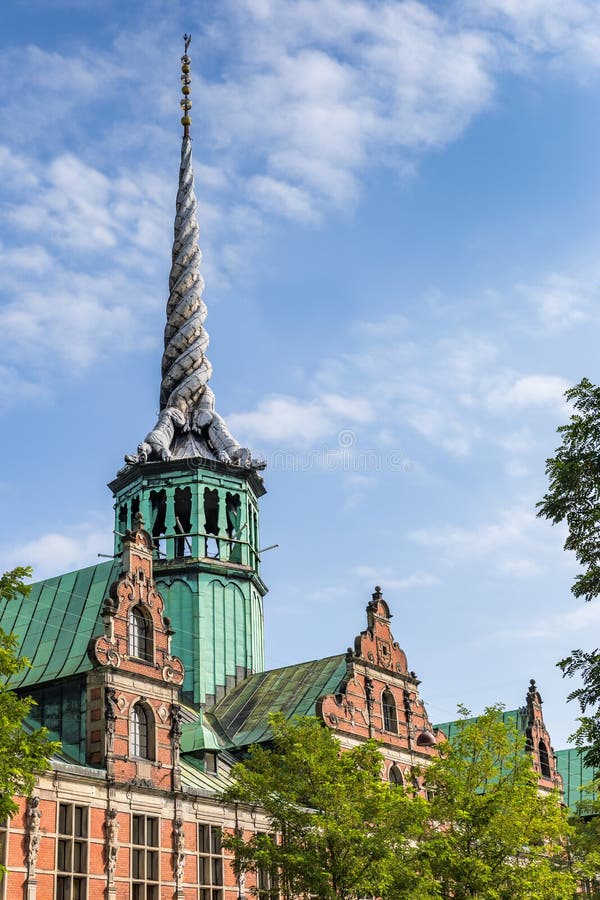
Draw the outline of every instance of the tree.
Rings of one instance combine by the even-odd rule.
[[[570,843],[570,851],[573,869],[582,887],[584,896],[600,898],[600,800],[583,801],[578,804],[577,815],[572,818],[572,835]]]
[[[424,773],[431,798],[429,819],[420,844],[419,866],[424,876],[430,875],[437,885],[437,892],[430,895],[457,900],[476,897],[481,900],[560,900],[573,897],[576,881],[569,871],[565,841],[570,831],[557,792],[544,796],[540,795],[530,756],[525,750],[524,738],[513,725],[503,722],[502,707],[493,705],[476,720],[468,720],[468,710],[460,708],[462,717],[455,738],[439,745],[440,755]]]
[[[33,704],[33,699],[20,697],[7,686],[7,681],[27,667],[28,661],[17,654],[18,641],[15,635],[8,634],[0,628],[0,822],[15,814],[18,808],[13,798],[17,796],[29,796],[34,788],[36,774],[47,769],[50,755],[58,748],[60,744],[49,741],[47,729],[39,728],[31,732],[24,730],[23,723]],[[19,595],[24,597],[29,594],[30,587],[22,580],[31,575],[31,569],[19,567],[0,576],[0,602],[9,602]]]
[[[352,900],[363,897],[388,896],[392,875],[399,889],[392,895],[398,900],[423,897],[414,864],[415,839],[421,833],[427,804],[420,798],[413,798],[400,787],[381,781],[382,757],[374,740],[343,751],[335,735],[314,717],[300,717],[289,723],[281,713],[270,718],[273,735],[272,748],[252,747],[247,760],[234,766],[232,773],[234,782],[224,795],[225,801],[245,803],[263,810],[268,823],[268,833],[253,835],[246,840],[243,835],[224,836],[225,845],[234,851],[236,872],[272,872],[279,880],[279,889],[284,897],[317,897],[321,900]]]
[[[563,548],[573,551],[583,570],[575,579],[572,589],[575,596],[590,601],[600,595],[600,388],[585,379],[565,393],[566,398],[573,403],[575,411],[568,424],[560,426],[557,430],[562,437],[562,444],[545,463],[550,488],[538,504],[538,516],[546,518],[554,524],[566,522],[568,532]],[[572,691],[568,699],[577,701],[582,715],[579,721],[579,726],[573,737],[578,747],[588,746],[585,757],[587,763],[600,768],[600,648],[589,651],[575,650],[558,664],[566,677],[578,675],[582,678],[582,686]]]

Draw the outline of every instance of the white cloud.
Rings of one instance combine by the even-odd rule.
[[[477,0],[464,0],[463,5],[481,25],[491,24],[501,27],[528,59],[532,53],[538,56],[546,55],[554,65],[560,64],[579,75],[592,71],[599,67],[600,31],[600,11],[595,0],[570,0],[566,3],[561,0],[488,0],[483,4]]]
[[[288,441],[296,446],[308,446],[330,436],[342,426],[369,422],[374,415],[369,401],[333,394],[325,394],[313,399],[302,400],[285,395],[272,395],[264,399],[255,410],[247,413],[232,413],[227,418],[232,431],[250,442],[259,440],[265,442],[280,443]]]
[[[564,331],[589,319],[598,302],[597,278],[590,284],[563,274],[551,273],[544,280],[537,284],[520,286],[520,290],[534,306],[541,324],[550,332]]]
[[[543,574],[546,561],[559,559],[569,566],[571,559],[562,554],[560,549],[564,538],[564,528],[558,527],[550,529],[537,519],[535,512],[535,498],[523,496],[498,509],[488,519],[467,525],[461,524],[447,524],[412,530],[408,536],[414,543],[435,553],[435,558],[453,566],[485,564],[488,570],[517,579],[529,579]]]
[[[563,417],[568,414],[568,405],[564,398],[564,393],[571,386],[563,377],[552,375],[539,375],[535,374],[516,377],[510,381],[502,379],[501,383],[489,390],[484,402],[494,411],[521,409],[532,407],[546,407],[554,410]]]
[[[265,176],[255,176],[249,180],[248,189],[250,197],[267,211],[293,220],[305,222],[314,222],[320,218],[313,208],[310,195],[304,190],[277,179]]]
[[[514,578],[525,579],[531,578],[541,574],[543,570],[539,564],[533,560],[525,558],[508,558],[499,563],[498,567],[500,571]]]
[[[33,580],[38,581],[61,573],[96,564],[104,560],[98,556],[99,553],[112,554],[112,524],[97,521],[85,523],[66,532],[47,532],[19,545],[2,548],[3,565],[6,569],[21,565],[33,566]]]
[[[213,286],[227,284],[232,274],[248,271],[257,245],[274,222],[284,220],[313,226],[335,210],[353,209],[368,170],[387,165],[402,173],[412,171],[421,153],[455,139],[493,101],[498,74],[519,64],[578,56],[577,68],[597,69],[600,16],[593,3],[530,3],[450,4],[434,8],[423,3],[356,0],[274,0],[262,3],[228,0],[212,20],[203,16],[198,29],[215,50],[229,49],[223,69],[203,79],[200,65],[195,68],[195,84],[202,97],[201,148],[197,171],[202,180],[202,242],[207,246],[205,274]],[[152,22],[131,32],[121,30],[112,47],[54,53],[33,44],[0,52],[0,132],[6,140],[0,151],[5,219],[15,226],[5,249],[9,266],[2,277],[7,299],[3,322],[8,325],[15,357],[37,350],[45,360],[44,376],[61,361],[55,347],[66,319],[79,316],[69,294],[84,283],[80,265],[105,284],[84,294],[79,325],[70,330],[67,356],[79,366],[86,365],[130,325],[123,296],[154,305],[166,274],[174,192],[174,168],[162,169],[173,148],[170,47],[177,56],[170,17],[156,11]],[[380,385],[384,396],[395,390],[401,415],[423,436],[458,456],[468,454],[482,435],[463,415],[447,410],[421,372],[407,372],[406,391],[396,382]],[[560,328],[583,321],[593,290],[555,274],[529,294],[547,328]],[[463,389],[456,399],[463,408],[477,404],[472,392],[488,348],[456,345],[446,369]],[[302,431],[317,439],[339,418],[307,399],[308,419],[297,410],[298,428],[283,409],[284,428],[268,425],[267,434],[278,440]],[[551,403],[552,385],[534,372],[510,387],[513,404]],[[53,311],[39,328],[37,296],[47,291],[53,305],[64,304],[68,315]],[[22,118],[22,97],[27,95],[28,150],[15,140],[14,123]],[[97,131],[98,109],[111,103],[112,127]],[[44,283],[18,278],[28,257],[34,277],[46,273]],[[399,336],[405,322],[397,314],[385,323]],[[374,340],[382,323],[366,322],[362,332]],[[452,354],[451,344],[437,343],[436,352]],[[490,403],[501,403],[492,391]]]
[[[600,605],[597,601],[581,604],[579,600],[579,606],[566,612],[552,615],[547,615],[536,621],[524,622],[514,629],[502,630],[494,633],[491,637],[509,640],[517,639],[523,640],[560,638],[564,651],[564,636],[569,633],[576,634],[580,632],[586,637],[590,632],[595,632],[600,624]]]
[[[399,576],[387,567],[380,569],[370,566],[357,566],[351,572],[362,580],[369,581],[373,586],[376,582],[381,585],[384,594],[387,589],[395,591],[402,591],[434,586],[439,584],[439,578],[434,573],[418,571],[405,576]]]

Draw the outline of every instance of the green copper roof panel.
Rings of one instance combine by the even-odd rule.
[[[11,682],[13,687],[25,687],[83,672],[91,667],[87,654],[87,646],[91,637],[102,632],[100,612],[103,600],[118,572],[119,560],[104,563],[33,584],[29,597],[16,599],[0,607],[0,625],[6,632],[14,632],[20,639],[19,652],[30,660],[31,666]]]
[[[346,674],[346,662],[344,654],[261,673],[249,677],[224,697],[210,712],[208,718],[214,717],[230,737],[234,744],[241,747],[270,739],[271,734],[268,722],[268,714],[281,711],[288,718],[298,715],[314,715],[317,698],[324,695],[337,692]]]
[[[585,806],[599,799],[598,794],[590,790],[591,783],[598,775],[593,768],[584,763],[582,752],[577,748],[563,749],[556,752],[557,768],[563,779],[563,797],[565,803],[574,814],[578,812],[581,804],[581,813],[585,815]]]
[[[221,794],[225,789],[231,785],[232,779],[227,775],[223,773],[216,774],[203,772],[187,761],[182,757],[180,762],[181,774],[183,789],[187,786],[194,788],[216,795]]]
[[[469,724],[477,722],[479,717],[472,717],[465,720],[455,720],[443,723],[438,723],[433,726],[435,730],[441,730],[446,735],[447,739],[451,742],[458,732],[460,725],[464,722]],[[525,713],[522,709],[503,711],[502,716],[503,723],[508,723],[515,724],[519,732],[525,733],[527,725]]]

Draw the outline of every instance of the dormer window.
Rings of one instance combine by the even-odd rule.
[[[128,651],[130,656],[148,662],[153,662],[153,632],[152,623],[149,616],[141,606],[139,605],[130,608],[128,628]]]
[[[154,725],[152,713],[148,707],[140,702],[138,702],[132,708],[130,720],[130,755],[138,758],[150,760],[154,758]]]
[[[398,725],[396,705],[393,695],[390,690],[386,688],[382,695],[383,727],[385,731],[397,734],[398,732]]]

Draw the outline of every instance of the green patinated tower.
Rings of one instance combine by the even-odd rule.
[[[192,163],[190,128],[190,58],[186,50],[182,59],[183,133],[165,333],[158,421],[110,484],[115,498],[115,554],[121,553],[121,539],[140,511],[155,541],[154,573],[173,631],[172,650],[185,664],[184,698],[193,704],[208,708],[247,674],[262,671],[264,665],[263,632],[263,598],[267,590],[259,574],[258,499],[266,492],[259,471],[265,466],[233,438],[221,416],[215,410],[215,396],[208,384],[213,369],[206,355],[209,341],[204,325],[207,309],[202,297],[203,289]]]
[[[264,668],[263,629],[263,598],[266,588],[259,574],[258,498],[265,493],[262,481],[254,469],[239,469],[218,461],[184,460],[154,461],[131,466],[110,484],[116,498],[115,553],[121,553],[121,535],[132,526],[136,512],[141,512],[155,540],[154,578],[164,598],[173,631],[173,653],[184,661],[185,668],[184,698],[196,705],[210,706],[241,679]]]

